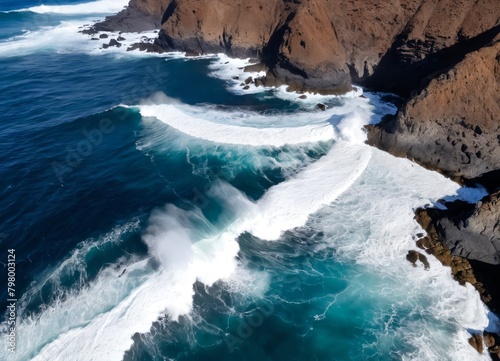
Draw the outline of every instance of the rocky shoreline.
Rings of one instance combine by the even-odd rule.
[[[250,2],[241,0],[200,0],[131,0],[128,8],[83,32],[94,35],[100,31],[129,31],[160,30],[154,42],[135,43],[130,49],[159,52],[168,51],[183,51],[189,54],[224,53],[232,57],[256,58],[259,69],[266,70],[266,75],[253,80],[256,85],[275,86],[286,84],[293,91],[326,94],[344,93],[352,89],[352,83],[377,91],[390,91],[406,99],[395,116],[386,116],[380,124],[366,127],[368,143],[399,157],[406,157],[429,169],[437,171],[462,184],[483,186],[490,194],[475,205],[462,202],[445,203],[445,207],[416,210],[416,219],[428,233],[417,242],[418,247],[450,267],[456,280],[462,284],[469,282],[478,290],[482,299],[493,312],[500,313],[500,171],[500,2],[496,0],[427,1],[423,0],[381,1],[371,0],[258,0]],[[484,342],[494,356],[500,348],[500,338],[485,334]],[[411,262],[427,262],[424,255],[415,251],[407,256]],[[484,346],[476,334],[469,342],[478,349]]]

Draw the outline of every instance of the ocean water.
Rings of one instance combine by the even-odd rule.
[[[471,333],[499,326],[495,317],[489,313],[472,286],[462,287],[452,280],[449,270],[430,257],[431,269],[413,268],[404,257],[422,231],[413,219],[413,209],[449,196],[475,201],[484,193],[479,189],[465,189],[439,175],[365,145],[362,125],[378,122],[384,114],[394,113],[399,99],[392,95],[355,91],[343,97],[308,96],[305,100],[282,89],[251,88],[243,92],[240,83],[249,76],[240,69],[247,62],[218,55],[184,59],[183,54],[154,55],[125,51],[126,45],[155,33],[125,34],[122,48],[99,49],[109,39],[93,40],[77,30],[122,8],[127,1],[103,0],[85,4],[74,1],[3,1],[0,5],[0,251],[2,259],[0,353],[1,360],[406,360],[489,360],[487,354],[480,355],[466,343]],[[16,353],[8,350],[7,254],[10,248],[16,252]],[[316,108],[318,101],[329,105],[324,113]]]

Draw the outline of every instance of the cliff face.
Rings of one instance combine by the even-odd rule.
[[[359,84],[405,94],[419,86],[422,78],[453,64],[467,53],[492,40],[492,34],[499,23],[500,2],[493,0],[431,0],[257,0],[250,2],[242,0],[132,0],[127,9],[95,26],[96,30],[113,30],[136,31],[162,27],[156,44],[164,50],[179,50],[191,53],[226,53],[232,56],[257,58],[269,67],[269,84],[291,84],[296,89],[310,89],[327,93],[333,89],[347,90],[352,80]]]
[[[450,177],[472,179],[500,168],[500,41],[496,40],[493,44],[467,55],[463,61],[437,77],[431,80],[429,84],[409,99],[393,119],[388,119],[377,126],[369,127],[369,143],[396,155],[410,158],[431,169],[438,169]]]

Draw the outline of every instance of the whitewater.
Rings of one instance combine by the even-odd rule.
[[[59,22],[0,41],[0,58],[4,60],[20,54],[34,56],[40,52],[64,56],[68,53],[86,55],[98,66],[100,57],[112,56],[117,68],[129,60],[156,58],[168,66],[205,66],[206,78],[224,81],[224,93],[233,97],[250,97],[255,105],[264,100],[274,102],[266,111],[241,105],[215,105],[208,102],[183,102],[165,82],[163,89],[126,104],[117,102],[92,117],[111,117],[109,112],[124,111],[131,117],[113,122],[130,139],[130,155],[110,151],[99,160],[116,173],[98,173],[94,164],[89,171],[115,180],[118,188],[125,168],[132,168],[139,184],[148,182],[153,172],[135,164],[144,159],[155,167],[162,188],[172,187],[172,195],[146,195],[148,184],[140,188],[145,200],[136,217],[125,218],[98,236],[83,239],[67,254],[43,268],[20,298],[17,325],[18,350],[8,354],[4,336],[0,342],[0,358],[7,360],[113,360],[134,359],[137,344],[147,350],[148,359],[170,359],[170,344],[180,343],[184,359],[200,357],[196,352],[213,347],[222,354],[234,319],[245,319],[255,303],[264,301],[274,305],[266,319],[298,328],[301,339],[320,334],[313,341],[318,350],[335,343],[335,324],[345,317],[348,324],[361,317],[347,306],[359,301],[370,317],[354,328],[368,334],[358,350],[349,350],[340,357],[409,360],[490,360],[487,351],[479,355],[467,342],[471,333],[500,327],[497,318],[487,310],[472,285],[460,286],[436,259],[429,257],[431,269],[415,268],[404,259],[409,250],[416,250],[416,235],[423,232],[414,219],[414,210],[446,197],[475,203],[483,194],[481,189],[464,188],[437,173],[428,171],[406,159],[398,159],[365,144],[364,125],[376,123],[397,108],[383,94],[365,93],[359,88],[344,96],[307,95],[307,100],[285,90],[253,87],[245,93],[234,78],[248,75],[242,70],[250,61],[231,59],[222,54],[188,59],[181,54],[151,55],[126,51],[125,46],[107,51],[78,31],[91,19],[120,11],[128,2],[103,0],[92,3],[30,6],[8,12],[36,14],[53,17]],[[293,290],[281,289],[280,283],[288,273],[294,277],[299,296]],[[329,283],[329,269],[335,269],[345,286],[338,290]],[[123,34],[127,44],[155,33]],[[199,336],[202,331],[213,337],[212,344]],[[214,176],[209,170],[214,164],[223,169]],[[260,345],[249,336],[241,344]],[[317,110],[317,102],[328,104],[325,112]],[[282,311],[301,304],[300,312]],[[284,111],[274,104],[285,104],[293,110]],[[187,84],[189,92],[197,92],[196,84]],[[317,276],[324,282],[316,285],[310,280]],[[267,331],[256,326],[252,335]],[[82,202],[88,193],[82,193],[75,203]],[[298,312],[305,318],[301,321],[294,316]],[[82,140],[80,123],[77,141]],[[83,119],[84,129],[91,120]],[[290,254],[272,251],[286,249]],[[84,216],[79,221],[84,229]]]

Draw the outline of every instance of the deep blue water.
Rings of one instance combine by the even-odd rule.
[[[226,232],[230,224],[237,221],[246,203],[258,203],[272,188],[289,180],[336,148],[335,140],[293,145],[252,147],[244,145],[220,144],[188,136],[157,119],[143,118],[136,106],[158,91],[191,109],[206,109],[206,115],[236,111],[276,119],[303,113],[303,119],[318,113],[313,103],[300,103],[269,91],[243,95],[228,90],[228,81],[210,75],[209,65],[223,60],[212,58],[185,60],[109,53],[97,54],[87,51],[64,51],[64,47],[37,45],[26,31],[34,32],[81,19],[78,14],[43,14],[5,11],[41,5],[37,2],[2,1],[0,12],[0,255],[6,255],[8,249],[15,249],[17,259],[16,288],[18,319],[18,353],[0,353],[9,359],[26,360],[36,356],[44,347],[80,328],[93,338],[92,321],[112,311],[149,280],[182,259],[181,244],[188,228],[191,243]],[[435,299],[418,290],[410,296],[399,278],[353,256],[346,245],[367,241],[373,232],[369,217],[360,212],[357,199],[365,183],[384,184],[387,171],[376,172],[377,165],[371,165],[354,190],[324,213],[315,213],[306,225],[283,233],[277,242],[265,241],[245,232],[234,237],[240,248],[235,257],[238,266],[232,278],[206,285],[199,281],[187,285],[192,291],[192,310],[175,320],[169,307],[149,321],[150,330],[117,335],[116,343],[134,339],[123,351],[125,360],[363,360],[447,359],[447,343],[436,336],[429,341],[419,333],[436,335],[453,334],[461,330],[458,320],[443,318],[431,307]],[[104,354],[84,348],[65,358],[109,360]],[[147,243],[152,227],[164,228],[166,236]],[[348,106],[347,99],[326,99],[330,108]],[[155,256],[163,241],[167,243],[167,263]],[[387,192],[402,187],[403,181],[388,181]],[[382,97],[372,94],[367,102],[380,107]],[[2,310],[6,309],[7,287],[1,287]],[[207,265],[206,274],[223,265],[216,261]],[[221,197],[212,195],[222,184],[228,193]],[[105,301],[102,305],[89,298],[94,292]],[[414,339],[422,336],[422,350]],[[65,359],[60,352],[51,359]],[[149,308],[147,295],[143,309]],[[312,187],[322,179],[311,180]],[[61,5],[59,1],[43,3]]]

